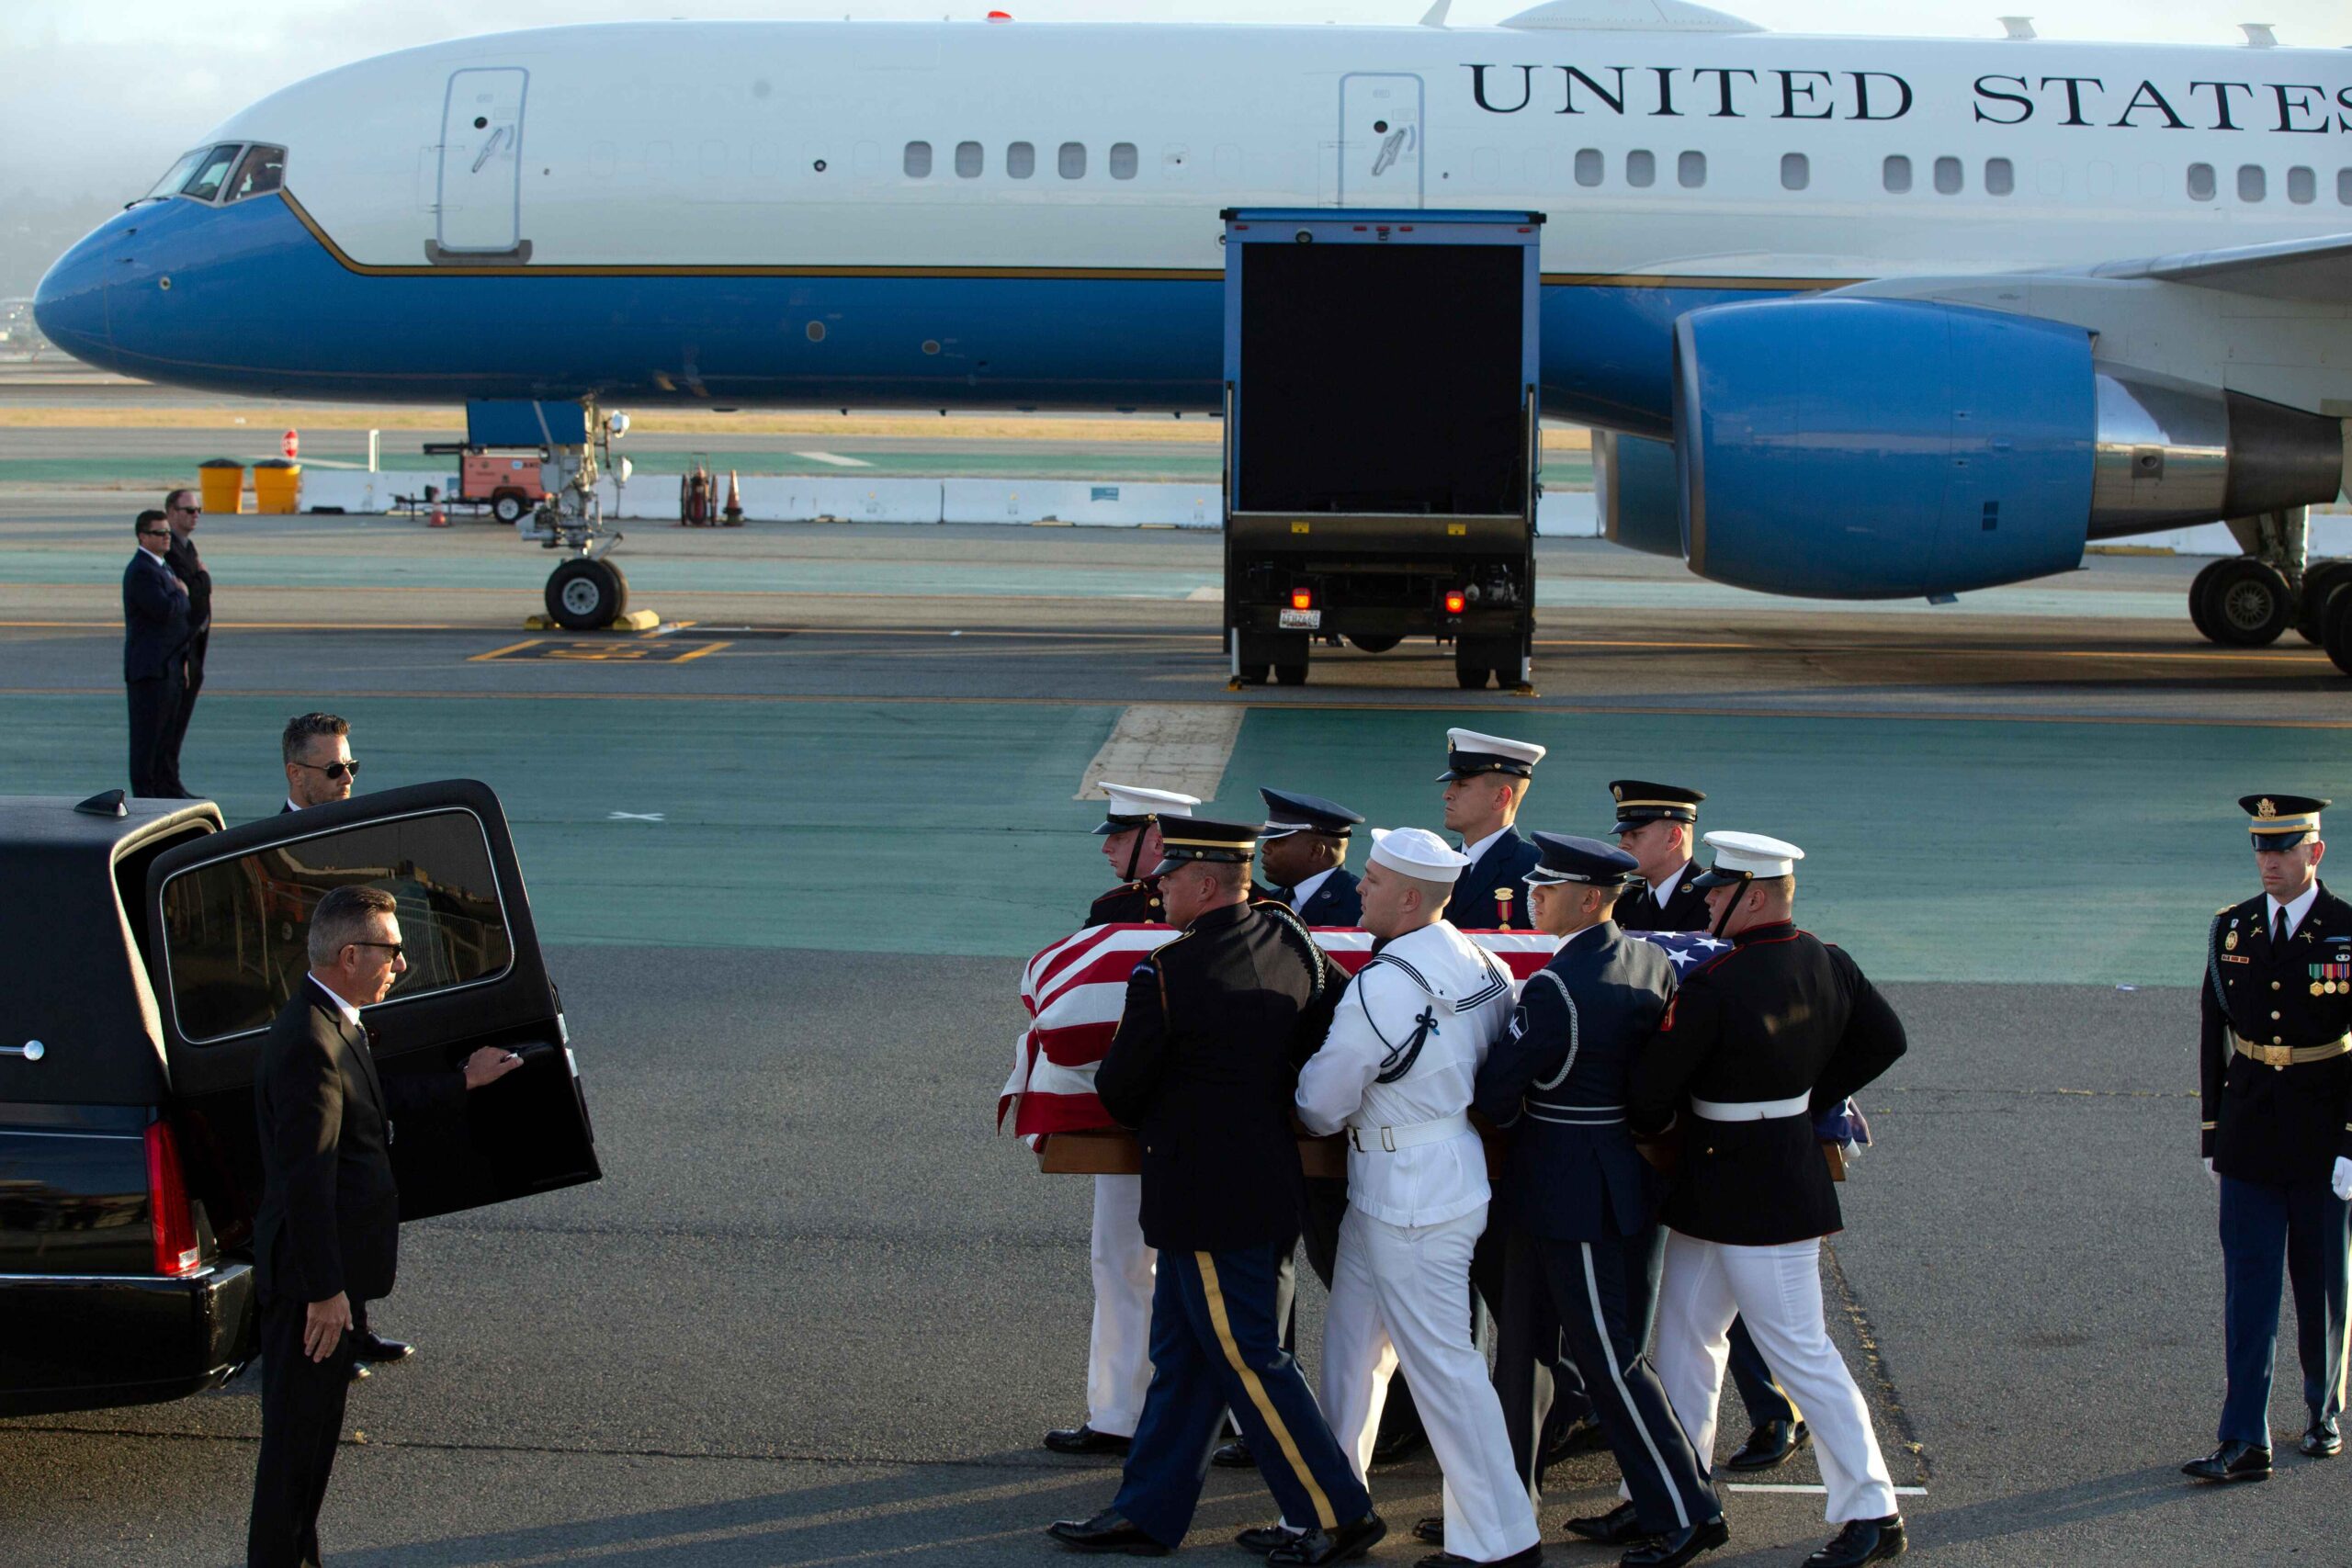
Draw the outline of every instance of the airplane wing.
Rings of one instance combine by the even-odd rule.
[[[2091,276],[2141,278],[2183,283],[2264,298],[2320,303],[2340,303],[2352,297],[2352,233],[2224,249],[2177,253],[2155,257],[2100,264],[2089,269]]]

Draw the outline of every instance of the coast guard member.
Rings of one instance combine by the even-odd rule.
[[[1157,1554],[1181,1544],[1190,1526],[1221,1421],[1230,1407],[1285,1516],[1312,1527],[1267,1554],[1272,1564],[1325,1564],[1363,1554],[1386,1530],[1280,1337],[1276,1280],[1296,1243],[1301,1170],[1290,1114],[1297,1065],[1328,1030],[1339,987],[1320,951],[1288,910],[1248,898],[1258,826],[1193,818],[1164,835],[1161,893],[1178,934],[1133,971],[1117,1033],[1096,1073],[1097,1092],[1114,1118],[1136,1129],[1142,1150],[1142,1228],[1160,1257],[1151,1322],[1152,1379],[1119,1491],[1109,1508],[1088,1519],[1057,1521],[1049,1533],[1073,1550]]]
[[[1517,1321],[1527,1292],[1546,1295],[1633,1500],[1577,1532],[1610,1543],[1636,1543],[1623,1562],[1648,1568],[1675,1568],[1729,1539],[1717,1498],[1645,1351],[1664,1238],[1655,1220],[1658,1179],[1635,1148],[1625,1120],[1628,1076],[1675,993],[1673,964],[1661,948],[1627,936],[1611,917],[1638,864],[1634,855],[1593,839],[1537,832],[1541,863],[1528,879],[1535,929],[1564,938],[1555,957],[1525,985],[1508,1032],[1478,1073],[1476,1107],[1498,1125],[1515,1128],[1505,1180],[1508,1290]],[[1532,1416],[1520,1412],[1511,1428],[1521,1484],[1532,1481]],[[1523,1340],[1505,1338],[1518,1364],[1497,1375],[1521,1400],[1532,1381]]]
[[[1543,746],[1455,728],[1448,730],[1448,769],[1437,778],[1443,784],[1444,827],[1463,837],[1463,852],[1472,863],[1457,881],[1449,908],[1457,926],[1464,930],[1530,929],[1521,897],[1522,880],[1538,860],[1535,850],[1512,826],[1531,787],[1532,769],[1547,752]]]
[[[1400,1364],[1412,1382],[1422,1424],[1443,1472],[1443,1553],[1430,1562],[1536,1563],[1541,1535],[1523,1483],[1515,1475],[1500,1404],[1471,1332],[1468,1279],[1473,1250],[1486,1225],[1490,1193],[1483,1143],[1466,1114],[1479,1066],[1509,1021],[1512,1006],[1510,973],[1442,918],[1453,884],[1468,861],[1427,829],[1375,830],[1363,886],[1363,925],[1377,940],[1374,955],[1347,987],[1323,1045],[1301,1070],[1295,1101],[1301,1122],[1317,1135],[1345,1131],[1349,1139],[1347,1200],[1325,1332],[1321,1390],[1325,1409],[1360,1478],[1368,1471],[1389,1380]]]
[[[1617,844],[1638,862],[1641,885],[1629,889],[1618,901],[1615,920],[1626,931],[1688,932],[1707,931],[1711,925],[1703,890],[1695,885],[1695,863],[1691,855],[1698,806],[1706,796],[1693,788],[1638,780],[1618,780],[1609,785],[1615,807]],[[1729,1371],[1749,1417],[1751,1430],[1743,1447],[1725,1461],[1725,1469],[1745,1472],[1776,1468],[1810,1443],[1810,1433],[1769,1370],[1742,1322],[1736,1319],[1730,1331]]]
[[[1125,1453],[1129,1447],[1150,1377],[1148,1343],[1156,1258],[1139,1224],[1142,1182],[1135,1175],[1099,1174],[1095,1177],[1090,1257],[1094,1302],[1089,1348],[1087,1418],[1079,1427],[1048,1431],[1043,1444],[1053,1451],[1073,1454]],[[1104,822],[1094,830],[1121,884],[1091,902],[1087,925],[1163,920],[1158,874],[1136,874],[1141,868],[1157,866],[1162,854],[1159,818],[1186,818],[1200,800],[1189,795],[1103,783],[1109,801]]]
[[[1269,816],[1261,834],[1260,857],[1268,894],[1289,905],[1307,926],[1354,927],[1361,914],[1357,878],[1347,872],[1344,864],[1352,829],[1365,820],[1360,814],[1320,797],[1261,787]]]
[[[2219,1227],[2224,1262],[2227,1388],[2214,1453],[2182,1467],[2190,1476],[2217,1483],[2264,1479],[2271,1471],[2268,1414],[2283,1270],[2294,1292],[2307,1426],[2300,1450],[2313,1459],[2340,1453],[2346,1377],[2347,1251],[2352,1236],[2352,908],[2315,877],[2325,849],[2319,831],[2325,798],[2275,795],[2245,797],[2262,894],[2218,912],[2210,932],[2199,1041],[2202,1154],[2220,1188]]]
[[[1714,831],[1704,836],[1716,859],[1701,877],[1718,935],[1734,945],[1688,971],[1658,1032],[1633,1065],[1629,1122],[1638,1135],[1681,1127],[1681,1153],[1660,1216],[1668,1229],[1657,1321],[1657,1371],[1696,1452],[1712,1452],[1729,1325],[1742,1316],[1770,1366],[1807,1414],[1826,1492],[1826,1517],[1844,1529],[1806,1561],[1809,1568],[1848,1568],[1900,1554],[1906,1543],[1891,1482],[1860,1393],[1826,1332],[1819,1277],[1819,1240],[1843,1225],[1813,1120],[1880,1076],[1907,1047],[1902,1023],[1849,955],[1792,923],[1794,845],[1759,834]]]

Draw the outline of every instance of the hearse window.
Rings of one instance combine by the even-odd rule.
[[[1786,153],[1781,159],[1781,183],[1784,189],[1801,191],[1808,188],[1810,176],[1808,156],[1802,153]]]
[[[920,179],[928,177],[932,168],[932,147],[928,141],[910,141],[905,145],[902,164],[903,171],[908,177]]]
[[[1884,159],[1883,165],[1883,186],[1889,193],[1903,194],[1911,191],[1913,181],[1911,160],[1905,155],[1890,155]]]
[[[225,201],[233,202],[277,190],[281,187],[286,153],[284,148],[256,145],[247,152],[229,184]]]
[[[196,171],[182,187],[181,193],[196,199],[209,202],[217,197],[227,180],[240,149],[239,144],[221,144],[212,148],[204,155]]]
[[[166,198],[178,193],[206,156],[209,149],[200,148],[187,152],[175,162],[164,176],[140,200],[147,200]]]
[[[2289,169],[2287,178],[2287,195],[2291,203],[2302,205],[2312,204],[2316,198],[2316,177],[2313,170],[2304,166],[2295,166]]]
[[[1656,162],[1654,154],[1647,151],[1636,150],[1628,152],[1626,157],[1625,175],[1628,185],[1637,188],[1646,188],[1656,182]]]
[[[1963,182],[1962,168],[1959,158],[1949,156],[1937,158],[1933,166],[1933,184],[1937,192],[1944,195],[1957,194],[1962,190]]]
[[[1087,153],[1083,142],[1069,141],[1061,144],[1058,151],[1057,168],[1061,177],[1073,180],[1083,177],[1086,172]]]
[[[1577,185],[1589,187],[1600,186],[1604,177],[1605,166],[1602,153],[1597,149],[1587,148],[1578,150],[1574,158],[1574,176]]]
[[[2265,200],[2267,194],[2267,178],[2265,170],[2261,165],[2246,164],[2241,166],[2237,172],[2236,186],[2238,200],[2250,203]]]
[[[2190,164],[2188,173],[2188,193],[2192,199],[2199,201],[2209,201],[2213,199],[2216,193],[2216,181],[2213,167],[2209,164],[2199,163]]]
[[[1025,141],[1017,141],[1009,145],[1006,152],[1005,167],[1008,177],[1025,180],[1034,175],[1035,159],[1034,144]]]
[[[2015,183],[2013,163],[2007,158],[1992,158],[1987,160],[1984,167],[1984,183],[1986,193],[1995,196],[2007,196],[2013,193]]]
[[[1687,151],[1679,154],[1678,161],[1678,181],[1683,188],[1700,188],[1705,185],[1707,170],[1705,154],[1702,152]]]
[[[1136,144],[1118,141],[1110,148],[1108,162],[1108,171],[1114,179],[1123,180],[1133,179],[1137,172],[1138,158]]]
[[[329,889],[352,883],[378,887],[395,897],[408,968],[389,994],[390,1001],[492,979],[508,971],[514,954],[486,840],[480,821],[469,811],[441,810],[332,831],[192,868],[169,879],[162,893],[167,981],[178,1033],[195,1044],[265,1029],[308,973],[307,928],[311,911]]]
[[[981,143],[968,141],[957,143],[955,157],[956,172],[959,178],[978,178],[984,170],[984,154]]]

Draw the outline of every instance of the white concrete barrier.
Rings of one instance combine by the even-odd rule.
[[[942,521],[962,524],[1012,524],[1060,523],[1073,525],[1131,527],[1148,525],[1214,528],[1222,526],[1222,488],[1215,483],[1108,482],[1044,479],[950,479],[942,481]]]

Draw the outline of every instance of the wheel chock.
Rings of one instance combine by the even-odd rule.
[[[599,631],[640,633],[654,630],[662,625],[658,613],[644,608],[626,612]],[[524,625],[525,629],[538,632],[568,630],[548,616],[537,614],[526,616]]]

